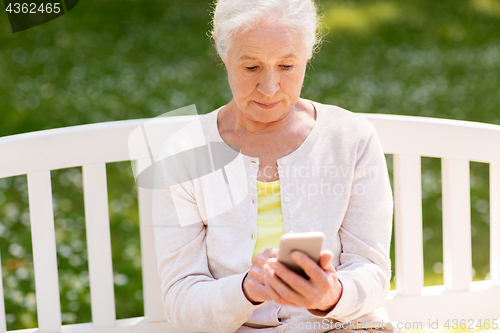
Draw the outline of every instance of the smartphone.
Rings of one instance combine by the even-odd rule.
[[[325,236],[323,232],[305,232],[301,233],[289,233],[281,236],[278,256],[278,260],[288,268],[307,279],[309,278],[300,266],[297,265],[293,260],[290,255],[293,250],[300,250],[306,254],[317,263],[319,263],[319,259]]]

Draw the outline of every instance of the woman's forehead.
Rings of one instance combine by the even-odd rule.
[[[281,24],[255,24],[250,27],[243,30],[235,34],[234,39],[246,43],[260,43],[264,41],[276,42],[279,41],[287,42],[301,40],[299,32],[295,29],[287,25]]]
[[[285,26],[268,27],[262,26],[257,26],[236,35],[231,45],[229,52],[233,54],[233,58],[237,61],[254,60],[259,60],[263,58],[284,59],[301,59],[306,51],[306,46],[303,42],[301,36],[295,30]]]

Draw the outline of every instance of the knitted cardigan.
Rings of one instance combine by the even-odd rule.
[[[334,253],[333,263],[343,287],[343,294],[335,307],[330,313],[280,305],[271,300],[255,306],[247,300],[242,290],[242,281],[249,269],[257,233],[257,174],[259,167],[259,158],[244,155],[225,144],[217,129],[217,115],[221,108],[207,114],[171,135],[164,143],[158,160],[163,160],[193,148],[212,147],[208,159],[177,159],[177,169],[173,170],[171,164],[157,168],[157,181],[165,186],[153,191],[153,223],[158,269],[161,279],[162,298],[167,319],[181,330],[188,332],[228,332],[254,330],[261,327],[260,332],[325,332],[335,327],[333,323],[353,321],[360,318],[387,321],[387,317],[376,316],[374,311],[382,306],[390,288],[391,263],[389,256],[392,223],[393,201],[385,157],[373,125],[362,116],[338,107],[310,101],[316,109],[316,123],[307,138],[295,151],[277,160],[281,191],[281,203],[285,232],[323,231],[326,236],[323,249],[330,249]],[[234,159],[221,165],[214,153],[213,142],[221,144],[237,155]],[[204,164],[213,172],[197,173]]]

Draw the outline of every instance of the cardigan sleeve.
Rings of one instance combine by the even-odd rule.
[[[167,319],[181,330],[188,332],[234,332],[251,316],[256,306],[249,302],[242,291],[242,280],[247,272],[232,275],[217,279],[213,277],[209,269],[205,242],[206,228],[193,194],[193,181],[188,181],[180,184],[172,185],[175,181],[171,171],[160,164],[155,170],[155,181],[161,188],[153,190],[153,228],[159,275],[161,280],[161,294]]]
[[[333,318],[340,321],[349,321],[373,311],[383,305],[390,289],[391,266],[389,252],[392,225],[393,201],[385,157],[380,143],[373,127],[372,134],[358,143],[356,159],[350,191],[349,203],[339,231],[342,249],[340,256],[340,265],[336,267],[337,275],[343,286],[342,296],[334,308],[328,313],[316,310],[308,311],[315,316]]]

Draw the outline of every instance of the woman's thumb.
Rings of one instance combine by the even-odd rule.
[[[323,270],[328,271],[335,271],[335,270],[331,261],[332,261],[333,257],[333,253],[329,250],[325,250],[327,251],[322,252],[320,256],[319,263],[320,266]]]

